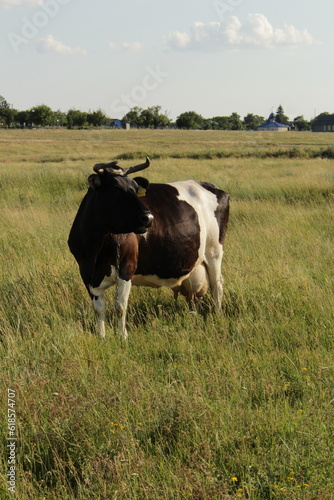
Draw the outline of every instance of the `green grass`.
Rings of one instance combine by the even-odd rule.
[[[331,134],[289,133],[285,134],[163,131],[1,131],[0,136],[0,252],[1,405],[3,420],[0,497],[24,500],[117,499],[135,500],[176,499],[275,499],[308,500],[333,498],[334,486],[333,390],[334,384],[333,339],[333,161],[317,153],[330,148]],[[94,163],[121,157],[124,167],[143,160],[146,153],[154,159],[145,174],[153,183],[191,178],[213,182],[231,194],[231,214],[223,265],[225,284],[223,314],[215,316],[210,297],[205,297],[199,315],[191,314],[182,298],[175,304],[171,291],[132,288],[128,314],[129,344],[124,344],[114,335],[113,290],[109,291],[107,303],[107,338],[104,342],[94,336],[94,317],[75,262],[67,247],[67,237]],[[16,495],[7,493],[7,388],[15,389],[17,418]],[[272,154],[272,152],[298,148],[298,154]]]

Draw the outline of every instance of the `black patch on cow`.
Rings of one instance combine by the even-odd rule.
[[[154,221],[145,238],[141,237],[139,243],[139,261],[135,274],[148,275],[157,275],[160,279],[178,278],[187,274],[191,271],[198,257],[200,242],[200,228],[197,213],[187,202],[178,200],[178,192],[175,187],[164,184],[150,184],[143,202],[154,217]]]
[[[109,174],[98,175],[93,173],[90,177],[90,188],[81,203],[69,234],[68,244],[79,265],[81,276],[87,288],[99,286],[105,276],[111,276],[111,265],[117,265],[118,241],[127,237],[123,233],[131,234],[135,241],[135,245],[138,246],[137,239],[131,231],[140,233],[145,232],[148,222],[147,210],[137,196],[138,184],[132,179],[125,177]],[[132,266],[132,273],[129,265],[127,264],[120,268],[120,276],[124,279],[131,279],[136,265],[136,257],[135,262]],[[112,234],[117,232],[117,237]]]
[[[92,267],[92,273],[89,279],[89,284],[93,286],[94,288],[99,286],[103,280],[105,276],[111,276],[111,265],[116,266],[117,260],[117,253],[116,236],[107,233],[103,239],[100,246],[97,250]]]

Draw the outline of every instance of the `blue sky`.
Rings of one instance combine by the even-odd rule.
[[[248,112],[266,116],[281,103],[290,119],[302,114],[309,119],[323,111],[334,112],[331,96],[333,92],[334,0],[171,0],[164,2],[151,0],[0,0],[0,61],[1,67],[0,94],[17,109],[28,109],[39,104],[46,104],[55,109],[67,110],[73,107],[85,111],[101,108],[111,117],[120,118],[133,106],[146,107],[159,104],[173,120],[184,111],[195,110],[206,118],[238,112],[243,118]]]

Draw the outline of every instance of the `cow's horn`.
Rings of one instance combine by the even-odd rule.
[[[123,172],[123,170],[121,167],[117,166],[118,162],[119,161],[111,161],[113,162],[105,163],[98,163],[93,166],[93,168],[94,172],[99,173],[103,172],[106,169],[111,169],[118,173]]]
[[[146,169],[147,168],[150,166],[150,160],[148,156],[147,155],[145,163],[140,164],[129,168],[125,170],[125,175],[128,175],[135,172]]]

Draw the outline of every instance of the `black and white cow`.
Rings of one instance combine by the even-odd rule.
[[[97,318],[99,337],[105,337],[105,318],[104,293],[111,285],[116,285],[115,307],[120,337],[127,338],[126,321],[126,310],[132,284],[153,287],[167,286],[173,289],[176,298],[179,292],[190,301],[200,298],[210,289],[214,298],[216,310],[220,312],[223,289],[221,271],[223,249],[229,214],[229,195],[209,183],[200,183],[192,180],[163,184],[154,184],[141,177],[131,179],[127,175],[148,167],[150,163],[148,157],[145,163],[125,170],[117,166],[117,162],[94,165],[95,174],[89,176],[89,188],[78,210],[68,240],[69,247],[79,265],[81,276],[89,292]]]

